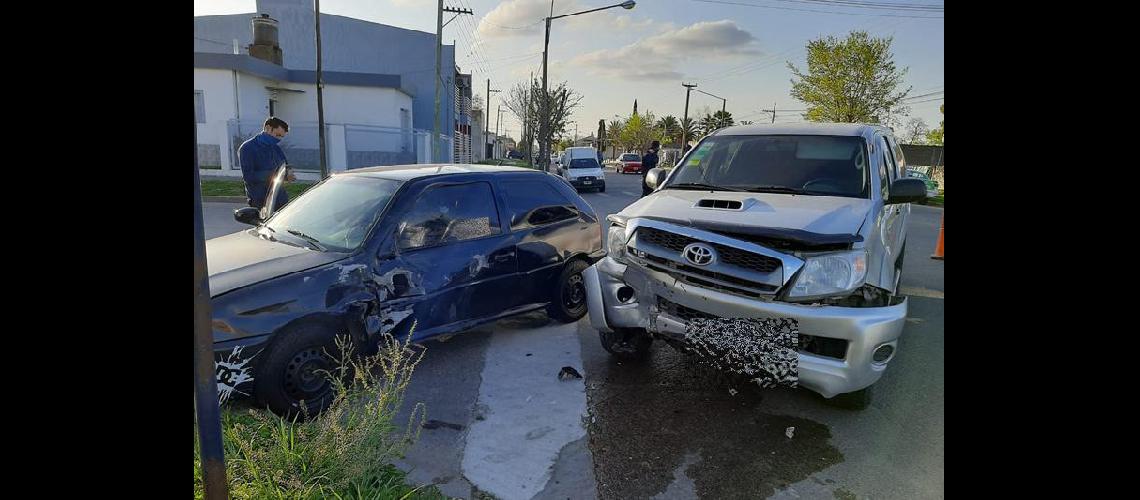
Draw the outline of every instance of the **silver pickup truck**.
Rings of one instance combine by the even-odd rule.
[[[683,350],[702,351],[697,344],[717,338],[719,361],[739,360],[770,353],[757,352],[779,344],[779,339],[757,343],[755,337],[775,334],[761,320],[782,321],[795,329],[782,367],[748,366],[742,372],[805,387],[845,407],[864,408],[870,403],[870,386],[881,377],[895,353],[907,313],[907,300],[898,292],[911,202],[925,198],[923,181],[906,177],[903,154],[889,128],[855,123],[729,126],[704,137],[669,173],[658,168],[647,173],[647,182],[656,191],[609,217],[608,256],[584,272],[590,320],[607,352],[625,359],[645,358],[655,338]]]

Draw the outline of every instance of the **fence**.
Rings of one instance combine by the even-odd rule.
[[[431,132],[407,128],[352,124],[325,124],[326,163],[332,172],[363,167],[423,163],[444,163],[453,161],[452,137],[441,135],[438,154],[433,157],[431,147]],[[205,169],[219,169],[223,175],[236,175],[240,168],[238,150],[241,144],[262,131],[262,121],[242,120],[200,123],[198,137],[199,165]],[[320,149],[317,123],[309,122],[290,123],[290,131],[279,144],[283,150],[291,166],[301,173],[316,173],[320,171]]]

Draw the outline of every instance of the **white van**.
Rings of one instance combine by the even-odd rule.
[[[598,160],[598,151],[593,147],[572,147],[566,149],[563,155],[561,168],[562,176],[576,188],[580,190],[593,188],[605,193],[605,175],[601,165]]]

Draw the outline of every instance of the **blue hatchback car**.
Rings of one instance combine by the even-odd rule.
[[[331,386],[319,370],[332,368],[327,355],[336,335],[350,334],[355,345],[374,348],[381,334],[406,335],[415,320],[414,340],[453,333],[515,314],[546,308],[551,317],[568,323],[580,319],[587,310],[581,272],[604,256],[598,215],[565,180],[548,173],[522,168],[469,165],[413,165],[356,169],[330,176],[281,208],[235,210],[235,219],[255,227],[206,242],[212,300],[214,348],[220,398],[246,394],[280,414],[298,414],[303,400],[309,415],[323,410],[332,400]],[[271,189],[281,189],[282,174]]]

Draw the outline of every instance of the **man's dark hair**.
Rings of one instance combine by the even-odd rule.
[[[658,149],[660,146],[660,142],[656,140],[652,141],[650,148],[653,149]]]
[[[271,128],[283,128],[287,133],[289,130],[289,125],[283,120],[279,118],[275,117],[268,117],[262,126],[267,126]]]

